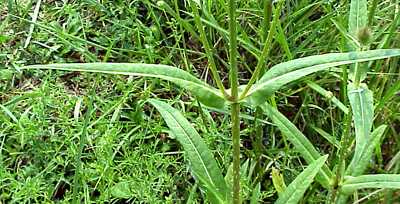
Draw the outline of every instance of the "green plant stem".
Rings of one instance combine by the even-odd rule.
[[[360,63],[355,63],[354,66],[355,66],[354,71],[355,69],[354,74],[354,82],[356,88],[357,86],[357,89],[360,85],[361,81],[361,76],[360,65],[361,67]]]
[[[200,39],[205,49],[207,58],[209,62],[211,72],[214,80],[217,86],[218,87],[225,98],[229,98],[229,96],[226,92],[221,79],[218,73],[216,64],[213,55],[213,50],[208,40],[203,26],[201,21],[197,6],[192,1],[191,5],[194,15],[195,23],[200,33]]]
[[[236,17],[236,4],[235,0],[229,0],[229,7],[228,11],[229,19],[229,48],[230,54],[229,58],[230,64],[230,70],[231,96],[232,105],[231,108],[231,113],[232,127],[231,131],[232,135],[233,155],[233,204],[241,204],[240,197],[240,120],[239,116],[240,110],[240,105],[238,102],[238,78],[237,55],[237,40]]]
[[[270,29],[270,24],[272,13],[272,0],[264,0],[263,2],[264,6],[263,4],[264,9],[263,12],[262,31],[262,36],[263,41],[266,41],[268,33],[269,27]]]
[[[231,108],[232,126],[232,134],[233,156],[233,204],[237,204],[241,203],[240,198],[240,120],[239,116],[240,108],[240,104],[238,103],[233,103]]]
[[[263,116],[263,110],[259,107],[257,107],[255,113],[255,138],[253,138],[252,145],[255,151],[256,166],[255,169],[256,175],[257,173],[256,179],[254,183],[257,184],[261,178],[263,173],[263,170],[261,166],[261,157],[263,146],[262,140],[263,138],[263,124],[257,119],[261,119]]]
[[[246,95],[250,89],[251,87],[259,77],[261,71],[265,65],[266,58],[268,57],[271,46],[272,40],[275,34],[276,28],[275,30],[280,15],[279,15],[282,8],[283,1],[279,1],[278,6],[274,11],[273,21],[271,26],[270,27],[269,32],[262,51],[261,56],[260,56],[254,72],[253,74],[241,95],[240,94],[239,100],[240,100],[246,97]]]

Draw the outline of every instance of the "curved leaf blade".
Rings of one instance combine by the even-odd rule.
[[[188,90],[192,93],[204,104],[211,107],[223,108],[225,104],[225,100],[218,90],[210,86],[194,76],[183,70],[172,66],[155,64],[125,63],[68,63],[66,64],[33,65],[23,67],[20,69],[48,69],[69,71],[92,72],[127,75],[151,77],[157,78],[169,81]]]
[[[229,201],[229,190],[219,167],[211,152],[203,140],[197,132],[178,110],[163,102],[152,99],[151,98],[149,101],[160,113],[164,119],[171,131],[182,146],[184,148],[186,157],[190,163],[191,170],[194,176],[200,183],[203,190],[210,196],[210,200],[218,201],[218,203],[223,203]]]
[[[325,155],[313,162],[300,174],[296,177],[296,178],[286,189],[279,197],[279,199],[274,203],[277,204],[297,204],[304,194],[307,189],[311,184],[313,182],[314,178],[320,170],[328,157],[328,155]]]
[[[349,175],[354,176],[358,176],[362,174],[365,170],[366,169],[375,149],[379,144],[387,126],[385,125],[381,125],[376,129],[372,132],[371,137],[368,143],[365,144],[361,151],[361,155],[357,159],[354,155],[351,162],[346,171],[346,174]]]
[[[366,144],[370,139],[370,132],[372,127],[374,114],[373,98],[373,94],[368,88],[366,84],[362,84],[357,88],[353,83],[349,83],[348,88],[348,96],[352,111],[355,129],[356,143],[354,157],[354,161],[359,161],[363,152],[364,148]]]
[[[302,134],[300,130],[298,130],[296,126],[292,123],[281,113],[277,109],[266,103],[260,107],[262,108],[268,116],[279,129],[288,139],[292,143],[296,149],[306,161],[309,165],[321,157],[319,153],[308,139]],[[332,183],[333,174],[325,164],[320,171],[317,176],[317,181],[321,183],[324,187],[328,188]]]
[[[365,175],[354,177],[350,177],[346,178],[340,190],[344,193],[349,194],[359,189],[372,188],[398,189],[400,189],[400,175],[398,174],[377,174],[373,175]]]
[[[400,55],[400,49],[380,49],[378,50],[374,50],[358,52],[338,53],[333,53],[306,57],[293,60],[275,65],[268,71],[262,77],[251,89],[246,96],[253,105],[259,105],[265,102],[267,97],[274,93],[283,86],[291,82],[318,71],[326,70],[328,68],[334,67],[342,65],[387,58]]]

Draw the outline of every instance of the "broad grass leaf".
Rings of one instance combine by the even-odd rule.
[[[341,187],[341,190],[343,193],[350,194],[359,189],[372,188],[398,189],[400,189],[400,175],[398,174],[377,174],[373,175],[365,175],[354,177],[347,177]]]
[[[298,130],[296,126],[292,123],[281,113],[277,109],[266,103],[261,106],[267,115],[279,129],[288,139],[292,143],[296,149],[306,161],[309,165],[321,157],[319,153],[308,139]],[[317,181],[321,183],[324,187],[328,188],[332,183],[333,174],[325,164],[320,171],[317,176]]]
[[[374,114],[373,98],[373,94],[368,88],[366,84],[361,84],[358,88],[352,83],[348,83],[348,96],[352,111],[353,115],[355,130],[356,143],[354,156],[353,160],[357,162],[360,158],[364,150],[364,146],[367,144],[370,139],[370,132],[372,127]]]
[[[152,77],[170,81],[188,90],[193,94],[204,104],[211,107],[223,108],[225,104],[225,100],[218,90],[210,86],[194,76],[183,70],[178,68],[166,65],[152,64],[121,63],[69,63],[65,64],[36,65],[22,67],[22,69],[49,69],[70,71],[93,72],[128,75],[139,76]]]
[[[252,104],[257,106],[262,104],[266,101],[267,97],[271,95],[283,86],[310,74],[330,68],[342,65],[374,60],[386,58],[400,55],[400,49],[379,49],[381,50],[376,50],[342,53],[334,53],[312,56],[297,59],[275,65],[270,70],[266,72],[260,80],[255,84],[253,86],[247,94],[248,101]]]
[[[382,137],[385,131],[387,126],[386,125],[382,125],[373,131],[369,140],[364,146],[361,151],[362,151],[360,156],[358,157],[360,158],[353,157],[352,161],[351,162],[346,171],[346,175],[357,176],[361,175],[365,170],[368,166],[369,161],[370,161],[372,156],[375,149],[380,143]]]
[[[203,140],[197,132],[178,110],[165,103],[158,100],[150,99],[149,101],[161,114],[173,134],[185,150],[185,157],[189,160],[191,171],[194,176],[199,182],[201,187],[206,193],[211,202],[216,203],[221,203],[228,202],[230,193],[221,171],[211,152]]]
[[[320,170],[328,157],[328,155],[325,155],[310,164],[302,173],[297,176],[295,180],[291,183],[279,197],[279,199],[274,203],[277,204],[297,204],[303,196],[308,187],[309,187],[314,180],[314,178]]]

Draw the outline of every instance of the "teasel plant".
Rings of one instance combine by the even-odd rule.
[[[180,16],[163,1],[158,2],[158,7],[182,22],[182,26],[201,42],[204,48],[212,78],[216,87],[212,86],[188,72],[173,66],[158,64],[128,63],[77,63],[34,65],[23,66],[19,69],[45,69],[127,75],[157,78],[171,82],[187,90],[204,106],[228,112],[231,120],[232,164],[230,169],[232,173],[223,173],[211,150],[207,146],[203,139],[181,112],[170,105],[158,99],[150,99],[146,101],[158,110],[169,128],[170,132],[183,148],[192,174],[198,183],[205,199],[211,203],[231,203],[238,204],[248,200],[251,203],[258,203],[261,189],[259,182],[255,185],[251,197],[245,197],[241,191],[241,178],[240,115],[244,107],[254,109],[260,114],[268,117],[287,139],[308,165],[287,187],[279,172],[273,171],[272,180],[279,197],[275,203],[298,203],[311,184],[315,181],[328,191],[330,196],[329,203],[346,203],[351,196],[360,189],[371,188],[400,188],[400,175],[390,174],[363,174],[367,169],[375,148],[379,146],[387,126],[383,125],[373,128],[374,111],[373,94],[365,81],[368,70],[373,61],[399,56],[400,49],[388,49],[385,44],[371,51],[368,46],[372,36],[368,19],[373,19],[374,8],[368,12],[367,0],[352,0],[350,4],[349,26],[347,32],[339,22],[334,22],[347,42],[346,51],[338,53],[330,53],[299,58],[277,64],[267,69],[266,61],[269,56],[283,9],[284,1],[265,1],[263,26],[262,46],[260,50],[238,37],[237,0],[227,0],[226,5],[228,16],[228,30],[218,27],[229,47],[229,87],[225,87],[215,60],[215,51],[207,36],[201,12],[206,12],[203,1],[190,1],[191,16],[194,21],[193,25],[182,20]],[[307,85],[335,103],[343,113],[343,122],[345,126],[340,141],[335,142],[338,152],[330,156],[337,157],[339,163],[332,170],[328,165],[328,155],[322,155],[305,135],[287,118],[279,111],[271,98],[276,92],[286,85],[317,72],[337,72],[341,74],[341,88],[349,103],[343,103],[315,82],[308,80]],[[257,63],[247,84],[239,84],[238,56],[239,52],[238,47],[242,47],[256,57]],[[352,156],[349,165],[345,162]],[[355,136],[351,133],[353,127]]]

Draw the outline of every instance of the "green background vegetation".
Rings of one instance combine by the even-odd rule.
[[[202,202],[203,197],[186,164],[181,147],[177,141],[171,138],[170,131],[157,111],[144,101],[150,98],[162,98],[184,114],[202,136],[222,169],[227,172],[231,163],[230,113],[205,108],[186,91],[168,82],[157,79],[79,72],[25,70],[21,72],[18,68],[24,65],[75,62],[109,62],[158,63],[176,66],[212,84],[206,53],[194,25],[193,12],[188,1],[167,1],[168,9],[152,1],[97,1],[93,0],[71,1],[45,0],[41,1],[12,1],[0,1],[0,203],[46,203],[59,202],[70,203],[78,197],[85,203],[129,203],[133,202],[154,203],[169,203]],[[312,55],[348,51],[346,34],[350,1],[322,1],[288,0],[284,3],[265,69],[281,62]],[[333,95],[348,106],[349,102],[336,72],[323,72],[299,80],[278,91],[273,98],[280,111],[305,134],[321,154],[329,154],[329,166],[339,163],[336,148],[346,126],[342,109],[328,96]],[[269,176],[274,169],[279,170],[287,185],[305,169],[306,162],[268,118],[259,115],[256,123],[254,109],[242,108],[241,134],[242,168],[242,190],[245,195],[251,195],[255,181],[260,182],[262,202],[276,201],[278,194]],[[367,78],[369,88],[374,94],[375,113],[373,126],[388,125],[382,140],[382,145],[375,148],[374,155],[369,165],[369,173],[398,173],[400,121],[400,79],[398,58],[374,62]],[[269,22],[264,17],[264,4],[260,1],[239,1],[237,12],[238,18],[239,58],[238,63],[240,84],[246,84],[257,64],[255,55],[259,55],[268,32]],[[212,5],[201,11],[206,34],[214,49],[214,58],[224,84],[228,88],[229,53],[227,8],[224,1],[209,1],[207,5]],[[399,1],[393,0],[368,4],[371,15],[368,20],[372,34],[370,48],[400,48]],[[365,190],[359,192],[358,200],[370,202],[400,200],[399,195],[388,190],[380,191]],[[325,201],[329,192],[314,182],[302,199],[303,203],[320,203]],[[262,150],[254,145],[257,124],[263,124]],[[260,163],[254,162],[255,155],[261,158]],[[329,92],[319,90],[315,83]],[[39,2],[41,10],[34,11]],[[31,23],[36,14],[37,20]]]

